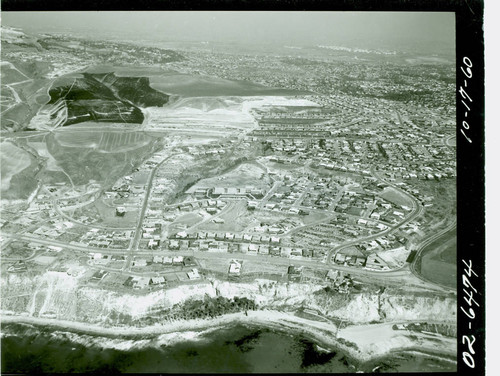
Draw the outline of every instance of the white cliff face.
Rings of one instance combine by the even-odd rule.
[[[441,319],[445,319],[450,322],[456,322],[457,310],[456,300],[449,298],[424,297],[420,296],[409,299],[403,296],[393,296],[382,294],[380,308],[385,316],[384,318],[389,321],[403,318],[406,320],[425,320],[432,321]]]
[[[277,283],[273,281],[263,280],[257,280],[253,283],[241,283],[221,282],[215,281],[214,286],[220,295],[226,298],[243,297],[253,300],[260,306],[264,306],[287,305],[299,307],[307,299],[308,295],[322,288],[322,286],[296,283]]]
[[[199,284],[201,285],[181,286],[170,289],[151,292],[143,295],[117,293],[112,291],[87,288],[80,289],[80,296],[86,299],[98,302],[102,305],[103,314],[107,311],[114,311],[128,315],[135,319],[157,310],[170,308],[176,304],[180,304],[189,299],[202,299],[207,295],[211,297],[215,297],[215,290],[210,284]]]
[[[364,323],[372,321],[388,321],[425,320],[432,321],[436,320],[456,323],[456,300],[450,297],[416,296],[409,294],[404,295],[385,293],[380,294],[360,293],[349,295],[335,294],[314,296],[311,300],[309,306],[314,307],[326,315],[356,323]]]
[[[365,322],[376,321],[380,319],[380,316],[378,308],[378,299],[377,295],[365,294],[355,294],[357,295],[352,295],[344,301],[337,299],[330,299],[330,301],[322,304],[318,304],[327,314],[337,318],[344,319],[353,322]]]
[[[456,321],[456,299],[448,297],[414,296],[410,294],[371,293],[341,294],[333,292],[321,292],[322,286],[302,283],[281,283],[265,280],[257,280],[251,283],[238,283],[223,281],[215,281],[193,285],[186,285],[173,288],[141,293],[124,293],[90,287],[80,287],[77,279],[64,273],[48,272],[40,276],[32,277],[7,273],[2,278],[2,312],[12,314],[19,314],[37,317],[48,317],[66,320],[94,323],[118,324],[118,317],[126,317],[130,320],[140,319],[182,303],[189,299],[202,300],[207,296],[212,298],[219,296],[229,299],[245,297],[253,301],[261,308],[285,307],[292,310],[302,307],[310,307],[327,316],[356,323],[367,323],[373,321],[424,320]]]

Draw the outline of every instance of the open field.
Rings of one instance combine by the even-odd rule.
[[[133,176],[132,184],[143,185],[147,184],[149,177],[149,172],[145,171],[140,171],[136,173]]]
[[[250,96],[267,95],[271,96],[276,95],[290,96],[304,94],[311,94],[309,92],[266,87],[262,85],[246,81],[230,80],[208,76],[180,74],[174,74],[170,75],[156,76],[151,77],[151,87],[168,94],[174,94],[188,97],[211,96]]]
[[[243,163],[234,169],[222,175],[211,178],[200,180],[195,186],[190,189],[190,191],[194,191],[198,187],[219,187],[228,188],[232,187],[237,188],[244,188],[248,186],[259,188],[268,188],[271,181],[269,177],[267,177],[266,173],[263,169],[256,165],[247,163]]]
[[[57,165],[57,161],[54,158],[48,151],[47,146],[45,142],[28,142],[28,146],[29,146],[36,150],[37,154],[41,157],[46,159],[46,161],[45,170],[52,171],[62,171],[62,169]]]
[[[104,153],[118,153],[131,151],[149,144],[154,138],[143,133],[135,132],[128,132],[124,133],[114,132],[80,132],[76,130],[72,132],[60,132],[55,134],[55,139],[60,145],[65,147],[86,148],[92,149]]]
[[[71,178],[76,185],[85,184],[92,180],[110,185],[120,177],[131,172],[134,167],[138,165],[155,149],[156,141],[153,137],[140,133],[100,132],[96,130],[95,132],[59,132],[49,135],[46,139],[48,152],[52,155],[59,165]]]
[[[287,273],[288,269],[288,265],[278,265],[272,264],[265,262],[259,262],[258,259],[256,261],[244,260],[242,270],[242,274],[251,273],[258,273],[279,274],[283,275]],[[238,258],[236,254],[234,258]],[[289,263],[293,264],[293,260]]]
[[[203,217],[198,214],[192,213],[186,213],[188,214],[181,215],[174,220],[173,225],[184,225],[188,227],[194,225],[204,219],[203,218]]]
[[[130,76],[134,77],[138,76],[147,77],[169,74],[174,74],[178,72],[158,67],[150,66],[116,66],[101,64],[99,65],[95,65],[85,69],[85,72],[95,74],[100,74],[113,72],[117,77],[126,77]]]
[[[100,219],[102,220],[98,222],[102,225],[114,227],[130,227],[135,226],[137,220],[139,216],[139,209],[132,210],[131,208],[127,208],[127,211],[123,217],[116,216],[116,208],[107,206],[108,205],[103,204],[102,199],[99,199],[92,204],[98,212]]]
[[[267,211],[259,210],[251,211],[247,210],[245,201],[240,201],[233,204],[220,215],[218,217],[225,220],[225,224],[216,224],[209,221],[200,226],[200,230],[215,231],[229,231],[238,232],[243,231],[251,233],[256,232],[256,228],[262,225],[283,227],[283,231],[308,224],[322,219],[327,218],[328,214],[319,213],[315,213],[305,216],[298,216],[293,214],[281,213],[273,211]]]
[[[26,168],[31,164],[29,154],[25,151],[19,148],[10,142],[6,141],[1,143],[0,147],[2,151],[0,155],[1,161],[1,190],[4,191],[10,189],[10,184],[12,177]]]
[[[456,179],[444,179],[439,182],[435,180],[418,180],[412,183],[412,187],[416,188],[422,193],[433,197],[434,198],[432,202],[433,206],[425,208],[424,214],[424,218],[436,223],[447,218],[453,218],[456,214],[457,203],[456,188]]]
[[[0,66],[0,72],[2,76],[2,84],[10,84],[23,81],[29,79],[29,77],[28,77],[18,70],[13,67],[12,65],[3,64],[1,65]]]
[[[1,146],[1,193],[2,199],[27,199],[36,188],[38,184],[36,176],[40,168],[35,156],[16,146],[9,142],[4,141]]]
[[[412,202],[407,197],[403,195],[392,187],[386,187],[383,192],[380,193],[380,196],[387,201],[394,204],[401,206],[407,206],[411,207],[412,206]]]
[[[221,215],[218,215],[218,218],[225,220],[223,224],[217,224],[210,221],[206,222],[199,226],[199,228],[204,230],[211,231],[227,231],[236,232],[243,231],[246,227],[251,219],[245,216],[247,212],[246,205],[246,201],[237,201],[239,202],[230,203],[223,211]]]
[[[1,121],[1,125],[2,129],[12,129],[14,130],[23,129],[22,124],[27,123],[35,113],[31,111],[28,105],[24,103],[17,103],[6,110],[2,112]]]

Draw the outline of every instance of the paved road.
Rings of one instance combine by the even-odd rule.
[[[116,254],[120,255],[126,253],[129,249],[111,249],[99,248],[87,246],[81,246],[55,240],[51,239],[43,239],[36,236],[25,234],[14,234],[2,233],[2,236],[14,240],[19,240],[28,242],[32,242],[36,244],[46,245],[53,246],[58,246],[63,248],[82,252],[91,253],[98,252],[108,254]]]
[[[267,202],[272,196],[276,190],[277,189],[282,185],[282,181],[278,180],[276,181],[275,181],[272,187],[262,199],[259,204],[258,207],[259,209],[264,207],[264,206]]]
[[[206,218],[199,222],[191,226],[184,231],[190,234],[194,232],[198,227],[204,224],[213,220],[214,219],[219,217],[224,214],[233,209],[236,203],[235,201],[228,201],[228,202],[224,208],[216,214]]]
[[[373,235],[353,240],[338,246],[329,252],[326,264],[311,260],[293,259],[272,256],[224,253],[212,253],[188,250],[168,253],[171,254],[192,255],[200,259],[222,259],[229,260],[234,258],[284,266],[292,265],[305,266],[326,270],[334,269],[343,271],[353,275],[365,276],[396,281],[410,282],[425,287],[443,291],[444,286],[438,286],[433,282],[426,280],[415,274],[414,265],[396,270],[386,271],[374,271],[358,268],[341,266],[331,263],[331,257],[340,250],[351,245],[368,240],[374,239],[394,231],[412,220],[421,214],[423,209],[417,200],[393,184],[386,181],[372,168],[372,175],[379,180],[387,184],[411,199],[413,207],[411,213],[401,222],[388,228],[388,229]],[[122,255],[127,257],[124,268],[120,270],[111,270],[130,273],[129,269],[134,255],[149,256],[153,253],[149,250],[140,251],[138,247],[142,233],[142,227],[155,175],[159,167],[171,158],[181,153],[168,156],[152,169],[150,173],[139,219],[135,231],[134,237],[129,247],[125,249],[108,249],[74,245],[54,240],[47,240],[24,234],[3,234],[6,238],[23,240],[45,245],[54,245],[84,253],[97,252],[113,255]],[[282,182],[276,181],[272,188],[261,202],[261,206],[266,200]],[[437,237],[437,235],[422,245],[420,250]]]
[[[124,231],[133,230],[134,228],[133,226],[127,227],[119,227],[105,226],[97,224],[93,224],[93,223],[88,224],[78,221],[72,217],[67,214],[63,212],[57,203],[57,199],[53,199],[52,202],[54,208],[57,213],[64,218],[73,223],[80,226],[92,228],[96,228],[105,230],[109,230],[113,231],[115,230],[120,231]]]
[[[152,169],[149,177],[140,215],[135,230],[134,237],[128,250],[127,260],[123,270],[129,269],[132,261],[134,252],[137,251],[140,240],[142,236],[142,228],[146,211],[147,211],[148,203],[151,191],[153,185],[153,181],[157,171],[165,162],[172,158],[181,154],[182,153],[176,153],[165,158]]]
[[[424,241],[418,245],[417,252],[415,257],[409,268],[412,273],[423,281],[437,285],[445,289],[452,291],[456,291],[456,289],[428,279],[422,275],[416,270],[416,266],[423,255],[422,253],[425,248],[431,244],[436,240],[448,232],[453,230],[456,228],[457,222],[456,217],[453,222],[445,228],[439,232],[428,238]]]
[[[297,208],[302,205],[301,204],[305,197],[311,190],[314,186],[314,183],[312,182],[311,181],[301,194],[297,200],[293,203],[291,207],[293,208]]]
[[[327,264],[311,260],[295,259],[267,255],[253,255],[237,253],[227,253],[223,252],[217,253],[197,251],[177,251],[170,254],[189,256],[193,256],[198,259],[223,259],[230,260],[234,259],[258,262],[283,266],[287,266],[291,265],[309,267],[318,270],[338,270],[354,276],[368,277],[397,284],[410,284],[424,288],[439,291],[443,291],[442,286],[436,286],[433,282],[424,281],[418,278],[411,273],[407,265],[400,269],[387,271],[376,271],[353,267],[343,266],[335,264]]]
[[[402,194],[408,197],[412,202],[412,209],[408,216],[402,221],[397,224],[391,226],[387,229],[378,233],[369,236],[358,238],[342,244],[332,249],[329,253],[327,260],[331,264],[332,258],[336,254],[341,250],[347,247],[366,241],[370,241],[393,232],[395,231],[404,225],[410,222],[417,217],[423,212],[423,208],[414,197],[405,192],[395,185],[383,179],[375,170],[373,166],[370,171],[374,177],[380,181],[390,186],[397,191]]]
[[[253,255],[238,253],[216,252],[218,253],[188,250],[169,252],[153,252],[150,250],[135,251],[134,256],[149,257],[153,254],[165,256],[166,255],[176,255],[193,256],[198,259],[211,259],[228,260],[237,259],[276,265],[285,266],[293,265],[309,267],[318,270],[336,270],[343,271],[353,276],[368,277],[396,284],[410,284],[432,290],[449,292],[449,289],[445,289],[441,286],[435,284],[421,279],[412,274],[408,266],[396,270],[384,271],[374,271],[361,268],[349,267],[333,264],[322,263],[315,260],[285,258],[276,256],[264,255]],[[4,237],[21,240],[30,241],[37,244],[58,246],[68,249],[88,254],[96,252],[111,255],[131,256],[131,249],[112,249],[94,248],[86,246],[78,246],[52,240],[39,239],[28,235],[18,235],[2,234]],[[131,263],[126,261],[125,266],[121,269],[114,269],[99,265],[93,266],[100,269],[128,274],[134,274],[130,269]],[[168,271],[159,273],[165,275]]]
[[[289,237],[293,234],[302,230],[309,227],[312,227],[325,222],[329,222],[335,216],[331,213],[330,213],[323,211],[323,213],[327,215],[325,218],[322,218],[304,225],[297,227],[295,227],[282,234],[278,235],[281,237]]]

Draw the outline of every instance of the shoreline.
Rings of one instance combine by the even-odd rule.
[[[142,339],[155,337],[168,334],[185,334],[189,332],[201,332],[205,333],[231,325],[239,324],[247,326],[259,326],[284,332],[293,332],[312,339],[332,351],[341,351],[358,363],[364,363],[395,354],[417,352],[440,359],[446,358],[451,361],[450,357],[456,357],[456,353],[449,349],[443,348],[439,350],[430,346],[419,345],[417,341],[401,340],[394,340],[394,333],[386,330],[394,323],[370,324],[356,325],[338,330],[336,324],[305,319],[286,312],[271,310],[252,311],[233,313],[210,319],[198,319],[151,325],[139,328],[123,326],[106,327],[100,325],[74,321],[5,314],[0,314],[0,326],[6,324],[24,324],[49,327],[76,333],[129,340],[139,335]],[[380,337],[376,339],[367,346],[367,342],[359,339],[355,336],[345,335],[345,330],[363,331],[367,329],[373,330],[382,327],[387,332],[386,338]],[[443,338],[443,343],[457,343],[452,338]],[[417,336],[420,341],[425,340],[428,336],[423,335]],[[396,333],[396,336],[402,337],[402,333]]]

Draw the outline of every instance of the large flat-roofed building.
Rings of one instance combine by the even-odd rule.
[[[263,190],[258,188],[252,187],[215,187],[209,190],[213,196],[220,196],[224,195],[233,196],[245,196],[251,194],[255,196],[263,196]]]

